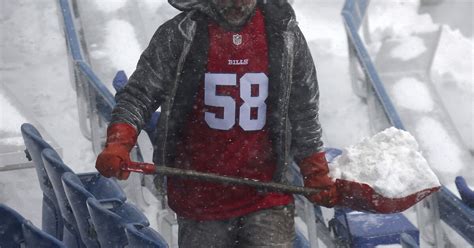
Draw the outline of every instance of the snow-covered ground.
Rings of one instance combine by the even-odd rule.
[[[79,131],[76,97],[70,81],[66,48],[55,1],[41,0],[0,1],[0,83],[12,91],[14,96],[4,96],[0,91],[0,135],[5,135],[3,131],[16,124],[21,117],[13,111],[9,111],[6,102],[15,98],[30,109],[35,115],[24,119],[35,118],[62,148],[64,161],[77,172],[94,171],[94,156],[90,142]],[[355,94],[351,86],[347,53],[347,41],[340,13],[343,4],[343,0],[294,0],[294,6],[300,26],[307,39],[315,61],[321,93],[321,110],[320,117],[323,127],[326,146],[342,148],[354,144],[363,138],[371,135],[369,116],[366,102]],[[80,0],[82,17],[92,65],[99,77],[111,89],[111,82],[116,70],[124,70],[130,75],[140,54],[157,27],[165,20],[177,13],[165,0]],[[472,147],[474,125],[473,50],[473,37],[467,37],[453,27],[446,25],[431,72],[433,81],[439,82],[437,90],[448,94],[440,96],[444,105],[468,146]],[[418,32],[436,29],[439,24],[433,21],[429,15],[417,13],[418,0],[372,0],[370,16],[370,30],[374,54],[380,46],[376,44],[388,38],[409,36]],[[41,193],[34,170],[29,169],[13,172],[0,172],[0,202],[9,205],[39,226],[41,215]],[[423,110],[430,107],[430,98],[424,96],[426,91],[412,79],[407,79],[399,83],[403,103]],[[422,53],[424,48],[416,38],[412,38],[398,48],[399,59],[410,59]],[[447,142],[433,138],[431,128],[427,134],[427,138],[437,147],[455,154],[451,146],[441,146]],[[426,126],[438,130],[433,123],[426,122]],[[436,173],[443,173],[443,168],[434,168]],[[410,84],[411,91],[405,92],[406,84]],[[464,1],[468,7],[472,7],[472,2]],[[468,171],[473,168],[460,168]]]

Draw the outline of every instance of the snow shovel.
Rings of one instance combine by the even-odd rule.
[[[341,198],[337,205],[340,207],[346,207],[354,210],[378,213],[394,213],[403,211],[414,205],[429,195],[439,190],[440,186],[423,190],[401,198],[388,198],[381,195],[367,184],[340,179],[336,179],[336,184],[337,190]],[[146,174],[158,174],[166,176],[173,176],[210,182],[222,183],[232,185],[241,185],[250,186],[262,191],[287,193],[292,194],[299,194],[307,196],[321,191],[318,189],[298,186],[272,182],[263,182],[251,179],[225,176],[214,174],[163,166],[158,166],[148,163],[131,162],[128,164],[123,164],[122,170],[132,172],[136,172]]]
[[[404,197],[398,198],[388,198],[378,193],[368,184],[351,181],[340,179],[336,179],[336,186],[341,198],[340,201],[343,206],[354,210],[378,213],[394,213],[401,212],[411,207],[426,197],[440,189],[440,186],[438,187],[427,188]]]

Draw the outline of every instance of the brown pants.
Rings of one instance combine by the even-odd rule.
[[[179,248],[258,248],[292,248],[295,237],[294,214],[294,204],[284,206],[280,206],[262,210],[244,216],[233,218],[228,220],[212,221],[197,221],[178,217],[179,230],[178,235]]]

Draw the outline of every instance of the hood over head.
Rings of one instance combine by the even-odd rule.
[[[220,1],[216,0],[167,0],[171,5],[181,11],[198,11],[206,15],[216,21],[221,26],[228,30],[237,31],[244,26],[247,21],[252,17],[256,7],[255,4],[258,0],[252,0],[231,2],[235,0]]]
[[[218,12],[215,8],[212,0],[168,0],[169,4],[181,11],[197,11],[211,18],[217,22],[222,26],[227,29],[233,31],[238,31],[241,27],[232,27]],[[272,13],[268,19],[268,23],[273,23],[281,28],[278,29],[286,29],[288,24],[297,22],[290,22],[290,20],[295,20],[295,15],[293,10],[291,6],[287,0],[257,0],[257,4],[264,12],[268,12]]]
[[[213,18],[216,14],[214,10],[212,9],[210,0],[168,0],[169,4],[181,11],[187,11],[196,10],[201,12]]]

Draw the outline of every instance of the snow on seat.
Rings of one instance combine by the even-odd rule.
[[[97,183],[85,184],[81,180],[77,175],[71,172],[65,172],[61,178],[65,193],[75,218],[81,239],[87,247],[99,247],[99,245],[94,227],[91,222],[91,218],[87,208],[86,202],[88,198],[95,198],[101,201],[115,200],[125,202],[126,199],[124,193],[118,184],[114,180],[102,177]]]
[[[26,148],[27,157],[34,162],[41,189],[43,193],[42,216],[42,230],[50,234],[59,239],[62,239],[63,233],[63,224],[57,199],[52,185],[46,171],[41,157],[41,153],[44,149],[48,148],[52,149],[52,147],[43,139],[41,135],[35,127],[28,123],[24,123],[21,127],[21,131]]]
[[[0,204],[0,247],[4,247],[19,248],[24,241],[24,238],[22,228],[22,224],[25,220],[23,216],[22,216],[14,210],[3,204]]]
[[[91,218],[92,222],[97,233],[97,238],[101,247],[125,247],[128,243],[127,237],[124,229],[126,224],[139,224],[143,226],[149,226],[149,222],[145,215],[136,207],[134,205],[115,200],[105,201],[101,202],[91,197],[87,201],[87,205]]]
[[[405,233],[410,236],[419,244],[419,231],[402,213],[390,214],[376,214],[352,211],[347,209],[337,209],[335,213],[335,218],[330,221],[330,225],[335,233],[339,240],[346,244],[350,244],[350,247],[374,247],[378,245],[400,244],[401,234]]]
[[[136,224],[128,224],[124,226],[128,241],[128,247],[139,247],[160,248],[168,248],[168,245],[163,237],[157,232],[152,228]]]
[[[29,221],[24,221],[22,225],[23,234],[25,239],[25,247],[28,248],[64,248],[69,247],[54,237],[49,234],[42,231],[35,226]]]

